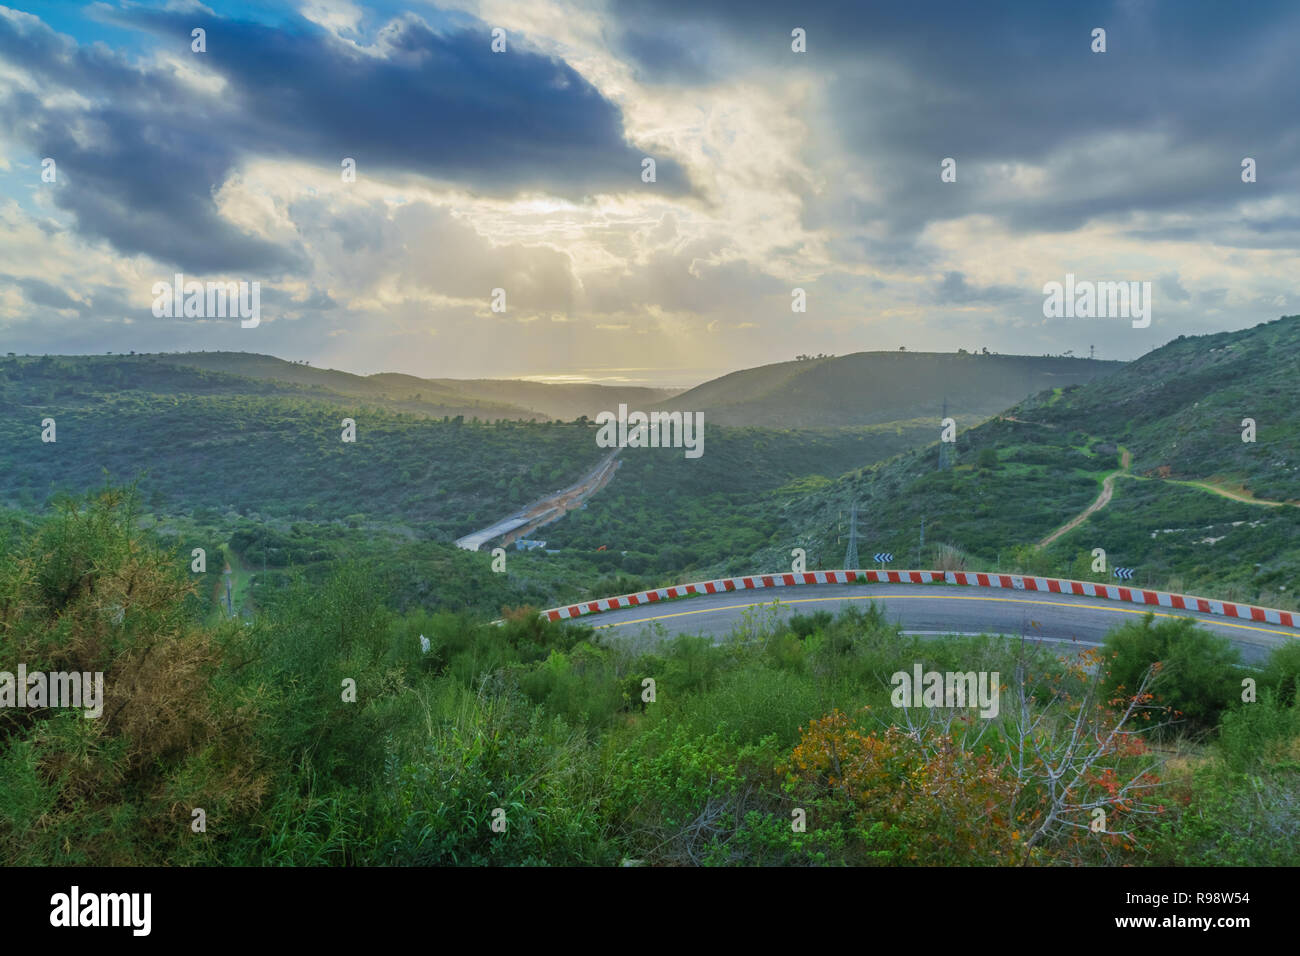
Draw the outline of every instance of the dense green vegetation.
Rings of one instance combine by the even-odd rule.
[[[864,428],[779,430],[773,429],[706,427],[705,455],[689,460],[677,449],[627,449],[616,479],[581,510],[542,530],[550,547],[591,550],[602,545],[630,553],[618,559],[618,567],[632,574],[749,573],[753,553],[771,542],[781,501],[788,495],[828,484],[831,478],[869,462],[884,459],[923,442],[932,431],[926,422],[904,422]]]
[[[1280,501],[1300,500],[1300,420],[1294,363],[1300,341],[1300,317],[1291,317],[1238,333],[1179,339],[1095,383],[1040,393],[987,423],[958,433],[948,471],[939,471],[939,446],[915,450],[789,500],[782,514],[784,530],[753,562],[766,568],[785,565],[790,547],[802,546],[829,566],[842,562],[844,517],[855,500],[860,510],[861,551],[889,549],[919,566],[1031,572],[1104,580],[1116,565],[1136,567],[1138,583],[1294,608],[1300,562],[1300,507],[1241,502],[1179,479],[1200,479]],[[1088,507],[1101,494],[1103,478],[1119,470],[1121,447],[1133,452],[1131,470],[1116,476],[1112,501],[1043,549],[1036,545]],[[1258,419],[1257,443],[1242,442],[1242,418]],[[1107,551],[1107,568],[1099,574],[1091,571],[1093,548]],[[924,518],[926,549],[919,541]]]
[[[214,614],[224,593],[223,570],[232,566],[236,610],[252,613],[294,579],[319,583],[339,560],[362,561],[387,580],[395,605],[497,614],[506,606],[544,606],[672,581],[722,564],[742,571],[748,555],[767,542],[776,526],[774,491],[816,487],[843,472],[914,446],[928,438],[928,424],[914,420],[862,428],[786,430],[707,427],[705,457],[687,460],[679,449],[629,449],[616,479],[585,508],[540,531],[554,555],[512,553],[504,576],[491,573],[487,556],[460,554],[450,542],[576,480],[602,457],[591,422],[468,421],[461,417],[429,417],[427,381],[403,376],[355,376],[243,353],[0,359],[0,455],[0,496],[29,513],[41,512],[63,493],[81,494],[109,480],[135,482],[147,508],[141,520],[181,556],[200,546],[212,556],[200,595]],[[463,394],[537,398],[534,383],[463,382]],[[555,403],[656,396],[572,385]],[[41,421],[55,418],[57,442],[41,442]],[[342,442],[342,419],[356,421],[356,443]]]
[[[91,356],[10,356],[0,362],[0,407],[18,414],[19,409],[76,407],[123,393],[180,398],[204,395],[279,397],[335,404],[347,408],[362,404],[424,417],[460,416],[484,420],[511,419],[543,419],[547,417],[510,404],[479,400],[430,383],[416,387],[307,366],[255,354],[214,352]]]
[[[1175,759],[1162,768],[1142,739],[1180,715],[1168,710],[1215,665],[1240,666],[1182,624],[1177,635],[1149,622],[1115,634],[1094,678],[1086,664],[988,637],[924,641],[903,635],[872,608],[777,621],[760,615],[721,644],[690,636],[651,644],[608,643],[599,633],[516,613],[498,627],[468,615],[393,610],[381,585],[364,565],[339,566],[321,585],[293,584],[250,626],[201,624],[186,566],[140,531],[129,495],[110,490],[86,503],[67,503],[0,553],[0,669],[104,671],[106,708],[100,720],[59,708],[0,710],[0,860],[10,864],[903,864],[1296,863],[1300,730],[1295,701],[1296,656],[1280,653],[1260,676],[1258,701],[1244,703],[1238,685],[1214,690],[1221,715],[1198,714],[1200,741],[1174,736]],[[925,712],[891,706],[890,674],[918,663],[927,670],[999,671],[1003,685],[1001,714],[985,722],[968,711]],[[1093,742],[1115,726],[1133,730],[1076,784],[1080,804],[1099,799],[1108,813],[1105,833],[1061,824],[1089,817],[1056,802],[1034,754],[1078,762],[1092,754],[1069,743],[1079,721]],[[1182,659],[1146,685],[1142,660],[1189,639]],[[1129,648],[1120,681],[1139,684],[1110,700],[1106,657]],[[1016,729],[1022,704],[1040,722],[1032,745]],[[195,809],[203,809],[207,828],[195,831]]]
[[[1295,370],[1300,357],[1300,316],[1292,316],[1241,331],[1180,338],[1151,352],[1101,380],[1065,390],[1063,395],[1023,416],[1066,430],[1081,430],[1123,444],[1133,452],[1133,471],[1140,475],[1166,475],[1173,478],[1225,478],[1243,486],[1260,499],[1300,501],[1300,385]],[[1256,421],[1256,442],[1242,442],[1243,422],[1247,417]]]
[[[1239,333],[1174,341],[1129,368],[1069,359],[878,353],[786,363],[724,377],[692,391],[706,412],[705,456],[693,460],[672,449],[627,449],[615,479],[583,508],[538,531],[551,553],[511,553],[506,575],[491,575],[486,556],[456,554],[450,541],[578,478],[600,457],[590,422],[476,422],[428,415],[424,403],[454,394],[480,401],[542,403],[549,387],[532,383],[438,382],[395,375],[359,376],[237,353],[0,361],[1,494],[28,512],[38,512],[60,492],[82,493],[109,478],[139,481],[150,526],[183,553],[198,545],[221,553],[210,576],[231,564],[246,613],[295,579],[320,582],[340,560],[361,560],[384,576],[396,605],[496,614],[506,606],[549,605],[690,579],[787,567],[791,548],[806,548],[812,568],[842,565],[849,507],[859,505],[860,552],[891,550],[900,564],[1013,570],[1106,580],[1115,565],[1136,567],[1140,584],[1293,608],[1300,554],[1300,508],[1242,503],[1190,482],[1199,479],[1249,494],[1294,472],[1295,428],[1289,369],[1300,320],[1288,319]],[[742,406],[755,410],[769,399],[824,412],[817,421],[913,414],[932,399],[923,390],[942,380],[960,431],[948,472],[938,468],[937,421],[915,417],[850,428],[732,428],[716,423]],[[1120,465],[1119,448],[1133,452],[1133,467],[1117,476],[1110,504],[1043,549],[1036,544],[1086,508]],[[1021,390],[1018,377],[1056,384],[991,421],[976,423],[1006,389]],[[1268,398],[1254,445],[1240,442],[1238,402],[1257,391]],[[616,395],[591,385],[545,401],[579,403]],[[1181,456],[1152,468],[1164,440],[1176,432]],[[59,443],[39,443],[39,422],[47,414],[58,420]],[[343,417],[357,420],[357,443],[339,441]],[[1107,551],[1107,569],[1092,571],[1092,550]],[[222,586],[216,581],[202,593],[214,605]]]
[[[109,703],[101,720],[50,709],[0,711],[0,858],[9,863],[695,864],[1297,864],[1300,644],[1281,646],[1260,671],[1244,667],[1233,646],[1182,621],[1145,620],[1113,631],[1103,655],[1078,661],[992,639],[907,637],[872,609],[785,619],[757,611],[720,644],[700,636],[630,641],[579,626],[542,623],[534,609],[679,581],[787,567],[791,547],[807,548],[810,567],[841,565],[849,506],[859,505],[859,553],[894,550],[900,566],[999,568],[1103,580],[1116,564],[1138,567],[1138,583],[1293,608],[1300,549],[1300,508],[1237,501],[1192,482],[1264,499],[1295,499],[1294,375],[1284,375],[1300,318],[1230,335],[1178,341],[1093,384],[1056,383],[987,423],[955,401],[950,413],[963,425],[944,472],[919,390],[890,407],[841,409],[811,386],[855,367],[824,359],[795,363],[775,391],[765,376],[727,383],[713,398],[755,415],[776,398],[882,424],[811,428],[727,427],[708,409],[704,458],[687,459],[680,449],[626,449],[616,478],[583,508],[538,531],[550,551],[509,552],[504,573],[450,542],[581,476],[601,457],[590,421],[522,421],[533,388],[322,372],[264,357],[214,354],[205,370],[150,356],[0,360],[0,495],[20,508],[0,511],[0,669],[103,670]],[[1095,741],[1120,724],[1133,731],[1081,785],[1109,807],[1114,823],[1104,835],[1067,826],[1009,713],[1019,694],[1050,735],[1082,721]],[[925,669],[1000,672],[1008,710],[989,722],[961,714],[924,717],[891,706],[890,674],[920,662]],[[998,356],[956,356],[936,372],[972,389]],[[1037,544],[1096,500],[1109,477],[1114,499],[1044,548]],[[434,413],[455,394],[497,421]],[[1257,417],[1259,443],[1240,442],[1240,419]],[[57,419],[58,442],[39,441],[43,417]],[[357,443],[340,442],[341,418],[357,420]],[[1240,402],[1259,392],[1268,408],[1253,415]],[[1107,572],[1091,570],[1095,547],[1107,550]],[[196,807],[206,811],[207,833],[190,829]],[[206,571],[191,570],[194,548],[206,550]],[[563,402],[597,401],[603,393],[571,393]],[[236,620],[220,610],[228,581]]]
[[[600,460],[592,427],[585,423],[431,420],[383,408],[286,393],[277,386],[205,372],[187,372],[159,363],[161,379],[150,382],[157,392],[118,383],[120,367],[81,359],[0,361],[0,396],[6,413],[0,419],[0,445],[6,456],[0,474],[0,494],[28,510],[43,506],[56,492],[82,493],[102,482],[105,471],[115,480],[140,480],[150,508],[212,518],[229,512],[260,520],[344,521],[352,516],[406,525],[434,540],[449,541],[573,480]],[[41,421],[48,416],[56,421],[56,442],[41,442]],[[356,422],[356,442],[343,442],[343,418]],[[180,391],[194,378],[193,391]]]

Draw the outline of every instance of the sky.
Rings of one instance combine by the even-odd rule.
[[[1179,336],[1238,329],[1300,312],[1300,56],[1300,5],[1286,2],[855,2],[739,0],[446,0],[442,2],[30,2],[0,7],[0,351],[28,354],[229,350],[265,353],[355,372],[688,386],[729,371],[815,354],[897,349],[1136,357]],[[227,316],[155,316],[155,284],[184,280],[259,283],[261,319],[253,328]],[[1151,283],[1150,320],[1044,315],[1045,283],[1081,280]]]

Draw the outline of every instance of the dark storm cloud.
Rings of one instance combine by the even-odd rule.
[[[513,37],[507,53],[492,54],[488,27],[441,36],[415,17],[395,20],[379,32],[372,53],[362,53],[303,19],[281,27],[138,8],[116,11],[100,9],[98,17],[156,33],[160,46],[227,81],[220,96],[197,91],[163,68],[139,67],[99,46],[79,47],[33,21],[0,16],[0,58],[35,78],[40,86],[69,87],[93,102],[91,108],[50,104],[37,94],[16,90],[0,100],[0,120],[42,156],[55,157],[61,175],[54,200],[77,217],[80,232],[107,239],[122,253],[144,253],[194,271],[305,269],[301,246],[273,244],[247,235],[220,218],[212,194],[245,159],[267,157],[307,160],[337,171],[344,156],[356,159],[359,176],[379,172],[427,175],[500,196],[536,188],[577,200],[594,193],[638,189],[643,153],[624,140],[621,112],[565,63],[527,50]],[[657,188],[678,195],[688,188],[682,168],[666,157],[657,157]],[[206,29],[207,53],[192,53],[190,33],[195,26]]]
[[[999,217],[1012,229],[1028,232],[1072,230],[1097,217],[1135,212],[1192,212],[1232,206],[1249,187],[1251,199],[1300,191],[1300,61],[1284,39],[1300,31],[1300,7],[1283,0],[1237,5],[1199,0],[1046,3],[1036,0],[989,4],[957,0],[926,4],[756,0],[660,0],[650,12],[631,0],[613,0],[626,35],[639,39],[624,46],[625,55],[658,64],[655,30],[682,32],[684,23],[725,34],[749,50],[751,65],[829,76],[828,124],[881,191],[879,204],[862,208],[867,218],[887,224],[893,237],[913,236],[930,222],[982,212]],[[1006,187],[1006,168],[1020,163],[1044,167],[1051,178],[1046,194],[1019,201]],[[1246,188],[1240,179],[1240,161],[1248,155],[1260,162],[1260,181]],[[958,183],[940,184],[939,161],[948,156],[958,160]],[[1107,53],[1090,52],[1092,28],[1107,29]],[[791,53],[790,31],[806,29],[808,53]]]
[[[652,83],[672,82],[694,84],[707,83],[719,78],[719,70],[710,61],[714,47],[704,31],[695,26],[666,24],[652,30],[630,29],[622,33],[621,42],[622,49],[638,67],[638,79]]]
[[[24,278],[0,274],[0,284],[13,284],[22,290],[25,298],[34,305],[61,310],[68,309],[81,310],[85,307],[83,303],[73,298],[65,291],[42,280],[33,278]]]
[[[79,318],[90,318],[113,321],[139,314],[140,310],[129,303],[117,288],[100,285],[78,288],[82,296],[76,299],[61,287],[37,278],[16,276],[0,273],[0,287],[11,285],[21,290],[26,301],[32,306],[32,321],[38,323],[43,321],[43,310],[75,311]]]

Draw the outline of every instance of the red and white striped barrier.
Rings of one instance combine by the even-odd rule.
[[[852,584],[864,576],[869,583],[940,583],[1076,595],[1200,612],[1296,628],[1300,626],[1300,612],[1295,612],[1138,588],[1035,576],[990,573],[913,570],[886,571],[868,570],[851,571],[839,570],[747,576],[693,583],[617,596],[541,611],[550,621],[559,621],[611,610],[639,606],[692,595],[815,584]]]

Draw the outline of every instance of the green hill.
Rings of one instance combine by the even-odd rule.
[[[308,389],[317,397],[328,399],[364,399],[371,403],[412,414],[436,417],[463,415],[488,420],[542,420],[550,416],[504,402],[479,399],[462,393],[447,385],[409,376],[362,376],[336,370],[317,368],[255,353],[202,352],[144,357],[174,367],[197,369],[234,376],[244,379],[273,382],[278,386],[296,386]]]
[[[290,362],[271,356],[251,353],[205,352],[157,356],[159,361],[173,365],[224,373],[250,379],[304,386],[344,396],[360,398],[414,414],[477,417],[484,420],[573,420],[581,416],[593,418],[603,409],[615,410],[621,401],[632,407],[645,407],[674,395],[672,390],[587,384],[556,384],[514,380],[479,380],[431,379],[400,373],[379,373],[366,376]]]
[[[206,396],[260,396],[330,403],[343,409],[356,408],[359,402],[420,417],[474,417],[484,420],[544,420],[547,416],[513,405],[483,401],[432,385],[423,390],[386,387],[350,373],[312,368],[268,356],[245,353],[200,353],[19,357],[0,359],[0,409],[20,409],[48,403],[79,406],[128,395]]]
[[[1064,391],[1032,414],[1034,418],[1061,428],[1085,430],[1123,442],[1132,452],[1135,473],[1186,479],[1220,479],[1229,484],[1245,487],[1258,498],[1300,502],[1300,317],[1288,317],[1239,332],[1180,338],[1130,363],[1102,381]],[[1242,442],[1244,418],[1256,421],[1256,442]]]
[[[1083,360],[995,356],[875,353],[783,363],[723,377],[669,401],[707,414],[706,456],[629,450],[611,486],[543,534],[562,555],[522,557],[535,593],[594,586],[590,561],[604,573],[662,578],[785,567],[792,547],[806,547],[811,567],[842,564],[844,516],[856,500],[862,513],[860,553],[894,550],[901,565],[951,562],[1087,576],[1090,550],[1103,546],[1114,564],[1135,566],[1143,583],[1184,585],[1286,604],[1300,563],[1299,508],[1251,502],[1298,500],[1294,361],[1300,318],[1241,332],[1177,340],[1127,366]],[[449,542],[573,480],[602,457],[591,424],[511,420],[628,404],[644,409],[663,391],[502,381],[427,380],[403,375],[356,376],[243,353],[0,359],[0,501],[37,512],[55,495],[138,478],[147,505],[162,525],[181,519],[227,535],[251,526],[269,528],[260,552],[309,563],[361,548],[371,561],[417,566],[421,547]],[[729,415],[761,415],[789,406],[789,420],[886,419],[875,424],[791,428],[727,426]],[[958,433],[950,471],[937,471],[938,394],[959,423],[977,424],[989,409],[1007,413]],[[1088,507],[1119,463],[1120,446],[1132,452],[1132,468],[1115,476],[1110,504],[1044,548],[1035,545]],[[1023,389],[1015,377],[1053,384],[1015,406],[998,398]],[[58,443],[40,442],[40,421],[57,419]],[[1259,441],[1242,444],[1240,421],[1255,418]],[[339,441],[344,417],[357,420],[357,443]],[[331,544],[325,528],[346,529],[349,543]],[[409,590],[417,595],[428,578],[420,571]],[[927,553],[920,552],[921,519],[926,523]]]
[[[788,493],[779,504],[782,529],[753,559],[757,567],[783,566],[790,547],[803,546],[830,566],[842,564],[842,517],[854,501],[860,508],[860,554],[884,549],[898,554],[898,566],[959,566],[1103,578],[1090,572],[1094,547],[1107,551],[1108,571],[1119,565],[1136,567],[1138,584],[1199,589],[1219,596],[1293,606],[1300,564],[1300,507],[1282,503],[1300,501],[1300,387],[1295,372],[1300,336],[1300,317],[1288,317],[1244,331],[1178,339],[1094,383],[1043,391],[999,417],[957,434],[950,470],[938,470],[938,443],[856,472],[811,493]],[[1042,549],[1036,546],[1098,499],[1105,477],[1114,474],[1112,501]],[[1257,419],[1257,442],[1243,443],[1241,420]],[[1120,451],[1132,453],[1131,468],[1122,470]],[[1230,489],[1244,502],[1215,492]],[[924,518],[926,546],[921,548],[920,527]]]
[[[839,357],[804,359],[735,372],[695,387],[662,404],[668,410],[703,411],[709,424],[787,428],[864,425],[920,419],[938,420],[946,397],[950,415],[964,424],[980,421],[1043,389],[1084,383],[1122,367],[1122,363],[1086,359],[959,353],[920,353],[900,352],[861,352]]]
[[[449,540],[557,487],[593,466],[602,455],[588,425],[527,421],[467,422],[460,416],[434,418],[430,404],[413,413],[391,400],[346,395],[316,384],[264,380],[174,364],[142,356],[16,358],[0,361],[0,500],[29,511],[41,508],[58,492],[82,493],[110,479],[119,482],[143,478],[140,487],[151,507],[166,514],[239,514],[291,520],[340,521],[354,515],[416,527],[435,540]],[[48,417],[56,421],[57,441],[41,441],[41,422]],[[357,442],[342,442],[342,419],[356,421]]]

